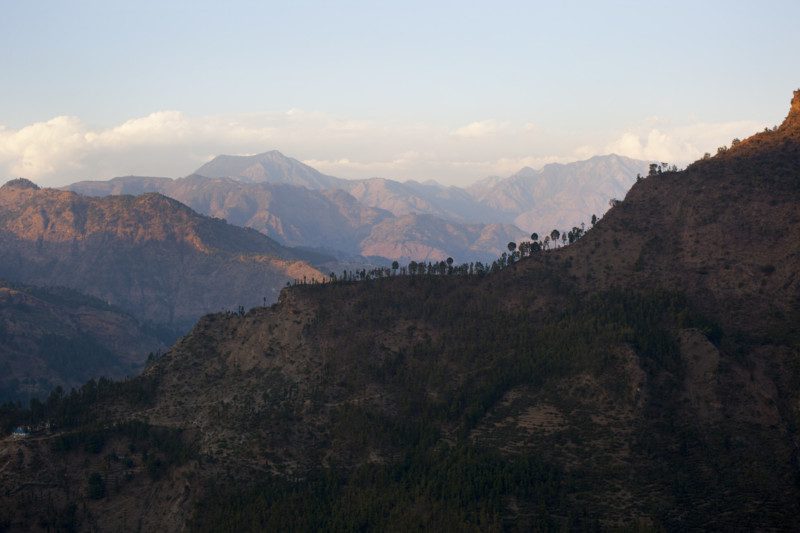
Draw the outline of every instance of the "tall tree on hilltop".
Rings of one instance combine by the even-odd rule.
[[[550,236],[551,240],[554,244],[555,248],[556,247],[560,236],[560,232],[556,229],[552,229]]]

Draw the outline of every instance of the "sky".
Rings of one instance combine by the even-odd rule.
[[[491,2],[447,1],[319,2],[90,1],[0,0],[0,179],[24,176],[42,185],[57,186],[84,179],[106,179],[121,175],[185,176],[217,154],[251,154],[276,149],[332,175],[346,178],[383,177],[464,185],[489,175],[509,175],[522,167],[572,161],[612,152],[637,158],[685,164],[725,143],[782,122],[793,90],[800,87],[800,1],[741,1]]]

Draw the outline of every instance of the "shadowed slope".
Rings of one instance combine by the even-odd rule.
[[[165,342],[172,342],[172,338],[160,338],[157,332],[144,327],[129,315],[97,299],[63,288],[40,288],[0,282],[0,403],[7,400],[27,400],[33,397],[44,397],[57,385],[67,390],[81,385],[90,379],[103,376],[118,379],[138,374],[143,367],[148,353],[165,349]]]

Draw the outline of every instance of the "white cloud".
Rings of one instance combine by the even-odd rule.
[[[456,129],[450,133],[454,136],[464,138],[480,138],[495,135],[508,127],[508,123],[501,122],[491,119],[486,120],[477,121]]]
[[[349,178],[382,177],[420,180],[435,179],[447,184],[464,184],[489,175],[509,175],[524,166],[537,168],[552,162],[568,162],[610,152],[645,159],[684,164],[719,146],[762,129],[764,125],[749,121],[718,123],[697,123],[676,126],[654,117],[614,134],[585,132],[581,144],[560,132],[529,122],[501,122],[493,119],[477,121],[458,128],[442,124],[361,120],[298,109],[283,112],[191,117],[177,111],[163,110],[106,128],[91,128],[76,117],[62,116],[16,129],[0,127],[0,178],[27,177],[43,185],[62,185],[82,179],[102,179],[129,174],[179,177],[186,175],[217,154],[251,154],[277,149],[329,174]]]
[[[728,145],[733,138],[744,138],[763,129],[764,124],[753,121],[741,121],[718,123],[698,123],[680,126],[671,126],[667,124],[652,124],[656,119],[643,126],[626,131],[605,146],[603,151],[616,153],[638,159],[665,161],[683,165],[699,158],[706,152],[715,153],[717,146]]]
[[[16,131],[10,131],[4,128],[0,130],[0,168],[5,168],[11,175],[39,177],[75,167],[76,159],[82,157],[87,145],[87,135],[85,129],[76,117],[60,116],[47,121],[33,124]]]

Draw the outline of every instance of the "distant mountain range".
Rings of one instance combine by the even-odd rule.
[[[130,176],[104,181],[84,181],[67,186],[69,190],[93,196],[158,192],[181,201],[201,213],[225,219],[233,224],[254,228],[286,245],[341,251],[348,254],[406,260],[439,260],[451,255],[459,261],[492,259],[501,253],[508,241],[522,239],[533,231],[567,230],[605,212],[612,197],[623,197],[638,173],[646,173],[647,163],[615,155],[601,156],[577,163],[548,165],[539,171],[526,168],[507,178],[489,178],[468,188],[448,187],[431,182],[400,182],[387,179],[345,180],[325,175],[296,160],[273,151],[253,156],[220,156],[199,168],[193,175],[178,179]]]
[[[592,215],[602,216],[609,209],[609,201],[613,198],[622,199],[635,182],[637,174],[646,175],[649,162],[613,155],[597,156],[585,161],[566,164],[549,164],[539,170],[526,167],[505,179],[489,178],[472,186],[468,190],[479,203],[511,218],[514,224],[527,230],[541,232],[553,229],[568,230],[582,222],[588,223]]]

